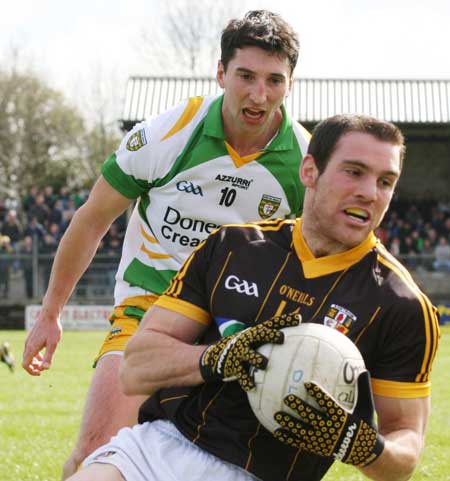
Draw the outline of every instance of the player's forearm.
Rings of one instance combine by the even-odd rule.
[[[187,344],[164,334],[150,330],[132,338],[126,348],[120,372],[120,378],[123,391],[126,395],[151,394],[161,387],[180,386],[190,386],[199,384],[203,381],[199,369],[199,359],[205,347],[196,345]]]
[[[76,284],[89,265],[94,256],[100,241],[106,232],[109,226],[108,222],[103,222],[99,219],[94,219],[81,207],[75,214],[67,230],[61,240],[57,250],[53,264],[48,287],[43,300],[43,308],[55,316],[59,315],[62,309],[69,298]]]
[[[405,481],[410,479],[418,463],[422,449],[423,443],[419,436],[414,431],[405,429],[396,431],[388,434],[384,434],[385,446],[383,452],[377,460],[365,468],[361,469],[365,476],[376,481]]]

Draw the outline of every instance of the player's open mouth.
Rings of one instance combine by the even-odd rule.
[[[353,219],[357,220],[359,222],[363,223],[367,222],[369,218],[369,214],[364,210],[356,208],[348,208],[344,210],[345,214]]]
[[[263,118],[265,114],[265,111],[260,110],[256,110],[252,109],[244,108],[243,111],[244,116],[249,119],[252,120],[259,120]]]

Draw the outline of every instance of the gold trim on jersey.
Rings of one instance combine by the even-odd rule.
[[[151,259],[168,259],[172,258],[172,256],[168,254],[155,252],[150,250],[146,247],[144,243],[140,246],[140,250],[146,254]],[[142,225],[140,227],[140,231],[143,237],[149,242],[153,244],[159,244],[158,240],[149,234],[145,231]]]
[[[420,398],[429,396],[431,392],[431,384],[429,381],[420,383],[412,382],[401,382],[371,378],[373,393],[380,396],[396,398]]]
[[[183,394],[185,395],[174,396],[167,398],[161,399],[159,402],[160,405],[164,404],[164,403],[172,401],[177,400],[184,398],[189,397],[189,394]]]
[[[142,244],[140,248],[140,250],[146,254],[147,254],[148,257],[152,259],[167,259],[172,258],[172,256],[167,254],[158,253],[151,251],[150,250],[146,248],[144,244]]]
[[[298,458],[302,451],[302,448],[298,448],[294,458],[289,469],[288,473],[286,477],[286,481],[288,481],[289,480],[292,473],[297,462]]]
[[[250,469],[251,464],[253,456],[252,449],[251,445],[254,439],[259,435],[261,429],[261,425],[262,424],[258,423],[257,428],[255,432],[252,436],[249,437],[247,444],[249,451],[249,453],[245,467],[245,470],[249,471]]]
[[[373,314],[370,318],[368,322],[354,341],[354,344],[357,345],[361,337],[364,335],[367,330],[372,324],[375,319],[381,310],[381,308],[382,307],[378,306]]]
[[[185,109],[177,121],[167,134],[160,140],[163,141],[169,138],[174,135],[185,127],[193,118],[196,114],[200,108],[203,102],[204,98],[199,96],[189,98],[188,103]]]
[[[416,378],[416,382],[425,382],[429,380],[429,376],[432,364],[436,354],[440,335],[439,321],[437,315],[437,309],[432,305],[430,301],[417,285],[410,274],[402,264],[398,262],[396,258],[391,254],[387,250],[381,243],[378,250],[379,250],[378,260],[396,274],[410,289],[416,296],[422,308],[426,340],[425,350],[422,364],[420,372]]]
[[[255,323],[258,321],[261,314],[279,278],[290,258],[292,254],[292,252],[288,252],[286,256],[285,260],[282,265],[274,279],[265,297],[263,302],[261,304],[258,312],[256,316],[254,321]]]
[[[236,168],[239,168],[248,163],[260,157],[264,152],[265,151],[260,151],[241,157],[233,148],[229,143],[225,141],[225,145],[230,156]]]
[[[372,232],[362,243],[355,247],[342,253],[316,258],[308,246],[303,236],[301,228],[301,217],[295,225],[293,235],[294,243],[294,247],[297,254],[302,263],[304,274],[306,279],[316,278],[346,269],[358,262],[374,248],[378,241]]]
[[[194,439],[193,437],[192,443],[196,444],[201,435],[200,432],[202,428],[206,425],[206,413],[211,406],[215,401],[216,399],[226,386],[226,383],[222,383],[224,384],[219,388],[217,392],[210,400],[206,406],[202,413],[202,422],[198,424],[197,429],[197,434]]]
[[[210,305],[210,310],[212,313],[212,307],[213,299],[219,283],[228,264],[233,253],[234,252],[229,252],[219,275],[217,278],[211,293],[209,305]]]
[[[140,229],[141,233],[145,239],[151,243],[155,244],[159,244],[159,241],[155,238],[149,234],[145,231],[142,225],[141,224]]]
[[[179,299],[174,298],[163,294],[154,304],[154,305],[174,311],[187,317],[203,325],[208,326],[211,321],[211,317],[209,312],[186,301]]]
[[[190,255],[180,269],[177,274],[173,277],[169,286],[165,293],[165,294],[176,297],[180,295],[183,285],[183,279],[191,263],[194,258],[196,252],[205,244],[206,240],[204,240],[192,251]]]

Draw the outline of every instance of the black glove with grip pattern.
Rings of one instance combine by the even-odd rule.
[[[382,453],[384,446],[384,439],[377,431],[374,421],[374,406],[369,373],[365,371],[359,375],[358,380],[357,404],[352,414],[345,410],[315,383],[305,383],[306,390],[318,403],[320,411],[294,395],[285,396],[284,403],[298,415],[300,420],[282,411],[275,413],[274,418],[282,427],[274,432],[274,436],[282,442],[290,446],[303,449],[308,452],[327,457],[332,457],[345,463],[360,467],[364,467],[372,462]]]
[[[284,340],[284,334],[279,329],[300,325],[301,319],[300,314],[283,314],[251,327],[233,335],[223,338],[206,348],[200,359],[200,371],[205,382],[226,381],[237,380],[244,391],[249,391],[255,387],[254,379],[250,372],[251,367],[262,369],[266,368],[268,359],[255,350],[260,346],[267,343],[282,344]]]

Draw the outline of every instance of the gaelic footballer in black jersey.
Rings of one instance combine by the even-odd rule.
[[[427,397],[430,393],[430,370],[438,346],[439,331],[437,310],[415,284],[407,270],[391,255],[373,234],[359,245],[343,253],[315,258],[301,235],[301,219],[269,221],[251,224],[225,226],[210,236],[190,257],[156,305],[178,312],[209,326],[199,343],[205,344],[283,313],[299,312],[304,322],[322,323],[339,330],[353,340],[361,352],[372,378],[372,388],[375,395],[403,398]],[[260,425],[250,408],[246,394],[236,382],[218,382],[190,388],[166,388],[155,393],[141,408],[139,422],[161,418],[171,420],[185,436],[200,447],[224,460],[240,466],[264,481],[287,479],[291,481],[312,481],[321,479],[332,463],[331,459],[318,456],[283,445]]]

